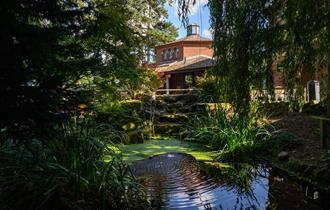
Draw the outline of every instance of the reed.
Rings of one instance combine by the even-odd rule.
[[[253,156],[256,150],[260,149],[269,139],[272,133],[267,129],[265,125],[259,125],[256,117],[252,115],[244,117],[241,117],[237,115],[231,116],[226,110],[219,108],[211,114],[200,116],[196,116],[191,120],[187,130],[189,131],[186,139],[198,142],[202,144],[207,145],[213,149],[218,151],[218,159],[233,161],[239,159],[241,159],[247,156]]]
[[[0,205],[2,209],[121,209],[135,209],[148,208],[149,204],[141,187],[138,182],[132,174],[129,167],[123,162],[121,157],[112,150],[110,145],[113,138],[120,138],[120,136],[114,136],[114,133],[105,125],[97,126],[90,125],[88,121],[83,123],[72,123],[61,126],[53,139],[45,141],[35,139],[27,144],[18,144],[14,141],[9,139],[4,142],[1,146],[0,151],[1,162],[0,167]],[[111,155],[112,159],[108,162],[102,161],[105,155]]]

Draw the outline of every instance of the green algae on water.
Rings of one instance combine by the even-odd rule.
[[[216,156],[216,151],[211,151],[207,148],[199,144],[183,141],[171,139],[166,140],[147,140],[143,143],[139,144],[121,145],[118,145],[118,149],[121,150],[123,156],[123,160],[130,163],[134,161],[139,160],[145,159],[156,155],[168,153],[184,153],[189,154],[196,158],[199,161],[212,161]]]

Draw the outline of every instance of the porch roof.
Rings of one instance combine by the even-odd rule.
[[[187,57],[181,61],[177,61],[160,65],[155,68],[156,73],[163,73],[165,74],[185,72],[194,70],[199,69],[207,69],[213,67],[215,62],[214,62],[213,58],[203,55],[199,55],[197,56]]]

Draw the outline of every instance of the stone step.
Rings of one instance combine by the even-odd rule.
[[[156,97],[157,102],[158,100],[166,102],[167,104],[170,103],[174,103],[180,101],[184,103],[196,103],[198,99],[198,95],[196,94],[180,94],[176,95],[161,95]]]
[[[184,128],[184,124],[178,123],[159,123],[154,126],[155,132],[156,134],[161,135],[172,135],[179,134]]]
[[[149,120],[149,118],[154,120],[154,128],[155,134],[165,136],[174,136],[181,137],[181,133],[183,133],[187,130],[186,126],[189,120],[189,117],[196,111],[197,107],[196,105],[198,97],[196,94],[186,94],[182,95],[170,95],[168,96],[164,95],[156,97],[156,100],[150,100],[145,103],[145,115]]]
[[[180,103],[174,103],[176,104],[171,104],[167,106],[165,110],[169,113],[182,113],[193,112],[196,108],[195,104],[191,104],[187,105]]]
[[[180,113],[176,114],[165,114],[158,116],[158,121],[161,123],[167,123],[165,122],[172,123],[184,123],[188,122],[188,116],[185,114]]]

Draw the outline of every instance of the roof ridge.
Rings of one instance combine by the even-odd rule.
[[[203,57],[211,59],[213,59],[213,57],[202,54],[198,54],[200,55],[197,55],[186,57],[186,60],[195,59],[193,58]]]
[[[192,35],[186,36],[170,42],[158,45],[156,47],[160,46],[165,45],[171,44],[184,41],[212,41],[214,40],[206,37],[201,36],[197,34],[198,35]],[[195,39],[190,39],[193,37],[199,37]]]

